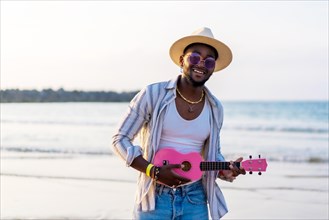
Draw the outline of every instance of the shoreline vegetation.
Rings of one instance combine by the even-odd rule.
[[[66,90],[62,88],[56,90],[49,88],[40,90],[34,89],[0,89],[0,103],[52,103],[75,102],[130,102],[135,95],[139,92],[139,90],[133,91],[116,92],[114,91],[98,91],[76,90]],[[251,100],[225,100],[232,102],[245,102],[252,103],[263,102],[290,103],[288,102],[299,103],[306,102],[310,103],[315,102],[328,102],[328,100],[324,100],[320,99],[316,100],[301,99],[293,100],[261,100],[263,99],[257,100],[249,99]]]
[[[0,103],[16,103],[53,102],[129,102],[139,91],[118,92],[110,91],[86,91],[76,90],[68,91],[61,88],[57,90],[50,89],[36,90],[26,90],[12,89],[0,90]]]

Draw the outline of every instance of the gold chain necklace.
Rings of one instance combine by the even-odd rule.
[[[191,104],[196,104],[200,103],[203,99],[204,95],[204,91],[202,90],[201,98],[197,101],[191,101],[184,97],[181,93],[177,87],[176,89],[178,93],[183,99],[185,101]]]

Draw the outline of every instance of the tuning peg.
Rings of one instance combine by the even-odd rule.
[[[249,155],[249,159],[252,159],[252,155]]]
[[[249,170],[249,174],[252,174],[254,172],[250,171]]]
[[[261,158],[261,155],[258,155],[259,158]]]
[[[262,173],[260,172],[258,172],[258,175],[262,175]]]

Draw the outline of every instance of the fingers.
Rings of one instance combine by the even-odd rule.
[[[161,167],[160,177],[161,177],[160,181],[165,184],[174,188],[180,185],[190,182],[191,180],[182,176],[178,175],[179,174],[175,173],[173,169],[178,169],[182,168],[182,165],[180,164],[169,164]]]
[[[180,184],[184,184],[191,181],[190,179],[184,177],[177,174],[173,172],[173,176],[174,176],[176,180],[180,182]]]
[[[235,172],[239,172],[239,168],[235,165],[233,161],[230,161],[230,163],[229,167],[231,171]]]
[[[177,168],[182,168],[182,165],[180,164],[169,164],[162,167],[165,167],[170,169]]]
[[[171,164],[163,166],[164,168],[172,170],[173,169],[178,169],[182,168],[183,165],[179,164]],[[181,176],[174,172],[172,172],[173,176],[178,179],[185,182],[187,181],[191,181],[190,180],[186,178]]]
[[[232,182],[234,182],[232,181],[236,179],[236,177],[235,177],[233,172],[229,172],[225,177],[227,181]]]
[[[235,162],[241,162],[243,159],[243,157],[239,157]]]
[[[246,173],[245,169],[241,168],[239,168],[240,174],[241,174],[245,175]],[[243,157],[239,157],[236,161],[237,162],[242,162],[243,161]]]
[[[221,177],[221,179],[229,182],[233,182],[235,179],[235,177],[228,177],[225,176]]]
[[[174,184],[171,186],[174,188],[181,185],[186,183],[186,182],[176,179]]]
[[[240,174],[245,175],[246,173],[245,169],[240,169]]]
[[[190,182],[191,180],[182,176],[179,175],[173,171],[172,174],[173,177],[178,181],[178,185],[184,184]],[[171,167],[174,168],[182,168],[182,167],[179,163],[177,166],[177,164]],[[171,168],[170,166],[169,168]]]
[[[220,176],[219,174],[219,178],[226,181],[232,182],[237,178],[233,176],[233,172],[229,170],[229,171],[227,170],[226,172],[222,172],[222,173]]]
[[[178,186],[183,185],[191,181],[192,180],[187,179],[183,177],[178,176],[180,177],[174,180],[174,182],[175,182],[172,187],[174,188]]]
[[[233,172],[233,176],[238,176],[239,174],[243,174],[243,176],[246,172],[245,170],[241,168],[241,169],[236,166],[235,162],[240,162],[244,159],[241,157],[238,158],[238,159],[233,162],[234,161],[230,161],[230,165],[229,166],[232,172]]]

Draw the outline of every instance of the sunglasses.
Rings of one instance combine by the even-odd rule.
[[[202,62],[203,62],[205,67],[209,70],[211,70],[215,67],[216,61],[213,57],[208,57],[205,59],[203,61],[200,54],[194,52],[189,55],[188,60],[191,65],[197,65],[201,63]]]

